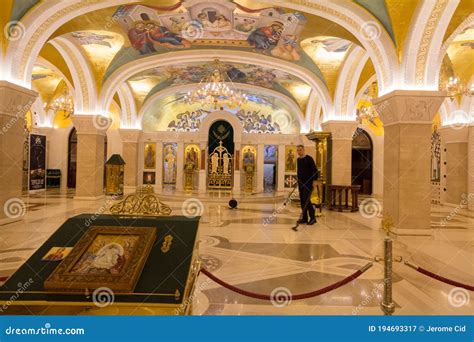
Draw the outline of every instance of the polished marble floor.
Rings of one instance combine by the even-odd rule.
[[[201,259],[206,268],[226,282],[248,291],[265,294],[280,292],[287,295],[284,302],[270,302],[246,297],[227,290],[201,274],[198,281],[193,299],[193,314],[200,315],[382,315],[379,305],[382,297],[383,267],[380,261],[359,278],[342,287],[317,297],[301,300],[291,300],[291,296],[325,287],[346,277],[376,257],[383,255],[383,233],[380,229],[381,203],[377,202],[378,210],[370,215],[358,213],[336,213],[325,210],[315,226],[301,226],[298,232],[291,230],[299,213],[296,205],[283,206],[283,196],[268,194],[242,200],[237,209],[228,209],[226,196],[216,202],[216,196],[175,194],[167,194],[165,202],[171,206],[174,214],[181,215],[189,204],[195,205],[202,214],[199,236],[199,250]],[[403,258],[441,275],[468,284],[474,284],[474,213],[463,209],[445,206],[432,206],[432,236],[422,237],[409,236],[397,237],[394,242],[394,256]],[[23,221],[0,226],[0,281],[11,274],[69,217],[82,213],[92,213],[102,210],[107,201],[74,201],[72,193],[48,192],[22,197],[27,209]],[[474,305],[473,293],[430,279],[401,263],[394,262],[393,296],[397,314],[473,314]]]

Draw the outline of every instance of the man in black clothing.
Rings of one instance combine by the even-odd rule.
[[[316,223],[315,210],[310,201],[312,190],[313,192],[313,181],[316,181],[318,177],[318,170],[312,157],[305,154],[304,145],[297,145],[297,152],[298,156],[297,163],[297,170],[298,188],[300,197],[302,212],[302,216],[298,223],[312,225]],[[308,215],[309,217],[309,223],[308,220]]]

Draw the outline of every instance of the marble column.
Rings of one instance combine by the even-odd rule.
[[[82,200],[95,200],[104,197],[104,186],[103,182],[104,172],[104,149],[105,135],[108,128],[110,126],[111,120],[105,117],[97,115],[86,115],[76,114],[71,117],[74,125],[77,131],[78,144],[77,145],[77,163],[76,192],[75,199]]]
[[[443,202],[463,206],[462,203],[468,191],[468,140],[469,128],[466,126],[462,127],[452,126],[444,126],[439,129],[442,142],[442,150],[446,149],[445,156],[446,165],[444,167],[446,178],[445,187],[441,190],[443,193]]]
[[[19,86],[6,81],[0,81],[0,225],[16,221],[21,220],[25,212],[25,206],[21,199],[22,191],[22,167],[23,163],[24,131],[25,116],[34,102],[37,96],[36,92]]]
[[[198,192],[201,193],[205,193],[207,190],[207,186],[206,182],[207,178],[206,172],[207,158],[207,142],[205,141],[200,143],[201,154],[201,158],[203,158],[204,158],[204,161],[201,159],[200,160],[201,163],[199,173],[198,188]],[[201,168],[202,165],[204,165],[204,168]]]
[[[277,159],[278,157],[277,164],[277,185],[276,187],[277,191],[285,191],[284,177],[285,171],[285,145],[283,144],[279,144],[278,146],[278,150]]]
[[[235,143],[234,146],[235,156],[237,151],[239,151],[239,159],[241,160],[234,160],[234,179],[232,191],[237,194],[241,192],[242,172],[241,173],[242,167],[242,148],[241,143]],[[238,162],[239,166],[239,168],[237,171],[236,166]]]
[[[467,157],[468,161],[468,209],[474,211],[474,124],[471,124],[468,129],[468,149],[467,153],[468,153]]]
[[[139,181],[139,170],[138,166],[139,156],[139,147],[138,143],[141,135],[141,130],[135,129],[119,129],[119,133],[122,141],[122,156],[125,162],[124,175],[124,191],[127,193],[135,191]]]
[[[257,162],[256,169],[257,167],[256,174],[256,192],[263,192],[264,188],[264,144],[258,144],[257,147],[257,153],[256,164]]]
[[[331,161],[331,184],[336,185],[352,185],[352,139],[358,125],[356,121],[340,121],[330,120],[321,124],[323,131],[331,132],[332,155],[328,156]]]
[[[163,187],[163,156],[163,142],[159,141],[157,142],[156,143],[156,168],[155,187],[155,191],[160,191]],[[142,144],[142,151],[144,151],[144,144]]]
[[[176,182],[176,190],[181,191],[185,190],[184,189],[184,142],[178,142],[177,151],[177,158],[176,165],[177,169]]]
[[[431,235],[430,215],[431,199],[430,164],[432,119],[445,98],[443,92],[396,90],[372,101],[384,125],[384,169],[383,214],[388,216],[394,221],[393,232],[399,235]]]

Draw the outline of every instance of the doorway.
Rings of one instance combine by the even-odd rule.
[[[231,189],[233,185],[234,155],[234,150],[233,129],[229,122],[222,120],[218,120],[212,124],[209,130],[208,141],[208,153],[209,157],[208,162],[208,189]]]
[[[358,128],[353,136],[352,145],[352,185],[360,185],[361,188],[360,193],[369,195],[372,194],[373,178],[373,146],[371,138],[365,130]]]
[[[275,191],[276,187],[277,171],[277,161],[278,145],[265,145],[264,148],[264,192],[271,192]]]

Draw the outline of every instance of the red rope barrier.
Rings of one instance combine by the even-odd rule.
[[[338,288],[348,283],[357,278],[373,265],[370,263],[358,270],[349,276],[333,284],[323,288],[311,292],[295,295],[291,295],[291,300],[297,300],[315,297]],[[274,296],[264,294],[260,294],[247,291],[236,287],[218,278],[205,269],[201,267],[201,272],[220,285],[232,291],[245,296],[257,299],[266,300],[285,300],[287,296],[284,294],[278,294]]]
[[[474,291],[474,286],[469,285],[458,282],[444,277],[436,274],[416,265],[413,264],[407,261],[405,261],[405,265],[406,265],[414,269],[419,272],[439,281],[440,281],[453,286],[463,288],[470,291]]]

